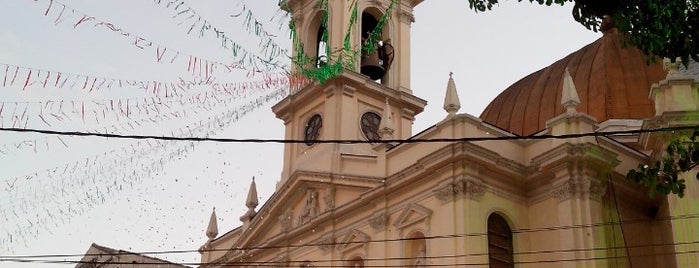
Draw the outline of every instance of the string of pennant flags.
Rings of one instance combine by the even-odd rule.
[[[260,21],[243,1],[231,19],[242,19],[243,30],[257,38],[259,51],[254,52],[245,48],[181,0],[153,0],[156,5],[172,10],[172,19],[187,27],[187,35],[198,32],[199,38],[215,36],[223,49],[229,51],[231,60],[209,59],[158,43],[129,31],[109,21],[80,11],[58,0],[35,0],[43,16],[49,19],[53,25],[78,29],[87,28],[116,34],[131,46],[151,57],[156,63],[181,65],[192,79],[181,78],[173,81],[149,80],[138,80],[59,71],[0,62],[0,89],[16,89],[19,95],[28,95],[55,89],[65,90],[58,93],[79,93],[79,99],[71,100],[64,98],[14,101],[0,99],[0,127],[24,128],[41,127],[55,129],[81,130],[85,132],[121,134],[139,132],[154,132],[158,135],[178,137],[207,137],[217,134],[250,112],[300,89],[311,82],[308,78],[289,74],[289,65],[282,62],[289,58],[289,51],[278,44]],[[91,149],[93,153],[81,151],[92,138],[69,136],[17,136],[16,140],[4,141],[0,146],[0,157],[11,159],[50,157],[57,155],[68,155],[73,157],[58,158],[58,163],[47,169],[37,168],[25,175],[0,178],[0,203],[7,204],[0,212],[0,226],[8,227],[0,231],[0,251],[12,252],[15,245],[36,239],[42,234],[68,223],[99,205],[154,179],[170,163],[191,154],[200,142],[192,142],[148,140],[128,141],[110,140]],[[243,75],[248,81],[225,82],[221,78],[228,74]],[[109,94],[127,92],[129,97],[103,97]]]
[[[227,48],[228,44],[236,44],[233,40],[227,36],[221,27],[216,27],[183,0],[171,0],[167,1],[159,0],[154,0],[155,5],[171,10],[173,13],[172,19],[179,19],[178,26],[187,22],[190,26],[187,31],[188,36],[194,29],[198,29],[199,37],[204,37],[206,33],[213,33],[220,43],[222,48]],[[238,3],[242,10],[230,16],[233,18],[244,18],[242,25],[248,33],[256,36],[259,40],[260,51],[265,59],[269,61],[282,56],[288,59],[290,54],[287,49],[279,45],[273,38],[274,36],[264,29],[264,25],[256,18],[251,9],[242,1]]]
[[[232,98],[243,98],[247,96],[261,94],[276,88],[292,88],[291,80],[284,78],[249,83],[257,86],[252,90],[246,90],[242,95],[240,90],[234,94],[226,89],[225,85],[220,87],[212,86],[213,91],[194,91],[190,94],[165,97],[153,97],[80,101],[53,100],[33,102],[0,102],[0,127],[8,126],[25,128],[30,127],[51,127],[55,128],[74,121],[82,122],[82,128],[98,127],[105,131],[115,131],[119,129],[113,126],[104,127],[102,122],[127,122],[145,115],[151,121],[176,117],[187,116],[188,110],[173,112],[168,110],[171,106],[186,107],[205,101]],[[42,148],[49,149],[49,140],[57,141],[51,137],[45,137],[40,140],[34,139],[19,141],[0,145],[0,155],[7,154],[24,149],[30,149],[36,153]],[[186,91],[197,84],[189,82],[182,88]],[[71,129],[77,127],[72,124]],[[61,143],[65,144],[62,140],[58,139]]]
[[[263,58],[251,52],[229,38],[221,45],[232,53],[234,60],[227,63],[194,55],[163,45],[141,36],[131,33],[109,21],[103,20],[78,10],[57,0],[36,0],[35,3],[42,3],[46,8],[42,15],[53,18],[54,25],[69,24],[74,29],[89,25],[93,28],[105,30],[119,34],[133,46],[142,50],[150,50],[155,57],[155,61],[159,63],[174,63],[186,59],[188,72],[208,78],[218,69],[228,72],[239,70],[245,71],[248,78],[264,71],[286,71],[287,66],[275,58]]]
[[[91,103],[96,106],[92,113],[87,112],[83,109],[78,110],[73,102],[65,111],[61,105],[56,105],[59,109],[43,114],[39,113],[35,116],[42,122],[50,127],[56,128],[61,125],[66,125],[77,117],[83,120],[82,128],[113,133],[120,133],[124,130],[132,130],[145,123],[156,123],[174,118],[183,118],[192,113],[197,113],[196,106],[203,102],[224,99],[213,94],[205,93],[201,93],[188,97],[183,97],[164,101],[152,99],[144,99],[143,102],[129,103],[129,98],[122,104],[121,100],[115,105],[111,100],[109,106],[99,103]],[[40,139],[29,139],[0,145],[0,155],[16,153],[24,149],[30,149],[35,153],[47,151],[51,148],[49,141],[59,142],[67,147],[66,143],[59,137],[48,136]],[[19,120],[26,118],[25,129],[28,125],[30,117],[23,114]],[[88,122],[84,122],[86,113],[93,115]],[[173,111],[171,107],[186,107],[180,110]],[[116,123],[104,126],[103,122],[116,122]],[[75,125],[70,125],[70,129],[76,129]],[[110,109],[110,113],[104,112]]]
[[[50,88],[59,89],[82,90],[88,92],[95,92],[115,88],[135,88],[152,95],[176,96],[180,90],[184,90],[191,87],[204,85],[216,89],[221,89],[233,94],[244,94],[248,90],[253,90],[257,88],[269,87],[284,83],[294,84],[305,83],[301,81],[292,81],[303,79],[279,73],[261,73],[257,75],[258,80],[251,80],[236,82],[218,82],[216,78],[210,74],[194,80],[185,80],[181,77],[176,81],[140,80],[126,79],[85,74],[79,74],[39,68],[22,66],[0,62],[0,87],[10,87],[25,90]]]
[[[0,220],[7,228],[0,233],[0,249],[10,251],[13,244],[37,237],[42,232],[50,232],[53,228],[70,222],[72,218],[83,213],[96,205],[104,203],[118,193],[133,188],[163,170],[164,166],[171,161],[184,157],[196,147],[197,143],[193,142],[158,141],[140,140],[112,150],[41,171],[7,180],[0,194],[0,201],[8,205],[9,209],[0,211]],[[185,136],[205,136],[214,135],[252,111],[267,103],[278,100],[287,94],[287,88],[281,88],[236,107],[230,105],[240,99],[231,98],[226,100],[203,102],[199,107],[208,112],[208,116],[200,116],[205,119],[171,131],[170,135]]]

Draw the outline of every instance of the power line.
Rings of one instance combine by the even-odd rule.
[[[441,138],[425,139],[417,138],[401,139],[379,140],[353,140],[341,139],[319,140],[274,139],[258,139],[244,138],[240,139],[232,138],[192,137],[157,136],[151,135],[136,135],[105,133],[70,131],[60,131],[44,129],[24,128],[0,128],[0,131],[12,132],[35,133],[53,135],[76,136],[86,136],[110,138],[131,139],[149,139],[173,141],[219,142],[222,143],[321,143],[348,144],[363,144],[368,143],[373,144],[382,143],[386,144],[405,143],[432,143],[455,142],[499,141],[514,141],[556,139],[569,139],[587,137],[603,137],[619,135],[630,135],[646,133],[665,132],[688,130],[699,128],[699,124],[689,126],[680,126],[645,129],[614,131],[596,132],[556,135],[549,134],[543,135],[517,136],[472,137],[456,138]]]
[[[199,265],[204,266],[208,265],[223,266],[262,265],[284,264],[291,265],[310,263],[315,267],[353,267],[346,264],[332,265],[332,262],[348,263],[354,259],[331,259],[329,260],[300,260],[254,261],[247,261],[223,263],[205,262],[190,262],[178,263],[181,265]],[[103,264],[126,264],[149,265],[166,264],[162,262],[129,262],[109,260],[105,261],[59,260],[32,260],[22,259],[6,258],[0,260],[0,262],[36,263],[59,264],[82,264],[86,263]],[[602,256],[600,257],[582,257],[560,258],[541,260],[533,260],[529,261],[525,260],[515,261],[514,264],[526,264],[549,263],[609,260],[623,258],[627,258],[627,256]],[[381,267],[385,268],[394,267],[405,267],[405,264],[386,264],[386,265],[366,263],[367,262],[394,261],[406,261],[413,260],[416,258],[404,257],[389,257],[387,258],[380,258],[360,259],[364,263],[363,267]],[[699,250],[685,250],[687,251],[669,252],[663,252],[643,254],[634,254],[628,257],[647,257],[677,255],[694,254],[699,253]],[[438,260],[462,258],[472,256],[485,256],[489,253],[475,253],[473,254],[463,254],[426,257],[427,259]],[[457,265],[469,266],[482,265],[488,265],[489,263],[462,262],[456,263],[447,264],[443,263],[435,264],[424,264],[425,267],[449,267]],[[694,244],[699,243],[699,240],[691,243]],[[319,265],[323,263],[329,263],[331,264]],[[168,260],[167,263],[173,263]]]
[[[129,254],[150,255],[177,254],[199,252],[215,252],[235,250],[240,251],[280,249],[300,248],[305,247],[326,246],[330,246],[350,244],[373,243],[400,242],[410,241],[423,239],[428,240],[447,239],[458,238],[487,236],[489,233],[473,232],[471,233],[445,235],[429,236],[417,238],[405,238],[381,239],[353,242],[345,243],[341,242],[296,244],[268,246],[261,246],[227,249],[202,249],[154,251],[130,252],[124,251],[120,253],[112,254],[107,255],[127,255]],[[653,219],[647,218],[639,218],[626,220],[612,221],[608,221],[588,224],[570,225],[565,225],[545,227],[512,229],[512,234],[535,233],[549,231],[555,231],[582,228],[602,227],[610,225],[668,221],[695,219],[699,218],[699,212],[692,214],[684,214]],[[34,258],[51,258],[106,255],[105,253],[96,253],[94,254],[54,254],[32,255],[8,255],[4,256],[0,255],[0,259],[15,258],[29,259]],[[664,246],[699,243],[697,240],[696,242],[657,244],[630,246],[626,247],[639,247]],[[572,249],[566,251],[585,250],[597,250],[606,249],[606,247],[595,249]],[[522,254],[531,254],[538,251],[519,253]]]

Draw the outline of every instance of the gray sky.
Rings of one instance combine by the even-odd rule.
[[[57,137],[32,134],[0,133],[0,148],[12,148],[0,154],[0,230],[30,230],[0,246],[0,256],[54,254],[83,254],[92,242],[113,248],[137,251],[195,250],[206,240],[204,232],[212,206],[216,206],[221,234],[239,225],[239,218],[245,211],[244,200],[251,177],[255,175],[261,202],[271,195],[281,170],[282,146],[278,144],[220,144],[204,142],[184,152],[187,144],[182,142],[166,146],[100,138]],[[466,0],[427,0],[416,9],[412,35],[412,91],[429,103],[424,113],[418,116],[413,129],[415,134],[447,116],[441,108],[449,72],[453,72],[464,112],[477,116],[494,97],[515,81],[546,66],[600,37],[574,22],[570,13],[571,7],[546,7],[508,0],[490,12],[477,14],[470,10]],[[168,81],[192,78],[185,59],[157,62],[155,48],[140,49],[119,34],[87,24],[72,28],[81,14],[64,15],[62,23],[54,25],[61,7],[55,0],[46,17],[49,0],[30,1],[6,0],[0,2],[0,79],[5,78],[8,65],[118,79]],[[225,62],[233,58],[230,50],[223,49],[214,37],[186,33],[190,25],[172,17],[172,10],[148,1],[124,0],[97,1],[65,0],[66,5],[173,50],[203,58]],[[231,102],[208,111],[187,102],[171,105],[166,112],[187,111],[187,116],[160,120],[156,123],[127,127],[128,120],[106,116],[99,122],[72,112],[62,121],[50,121],[51,126],[34,118],[27,127],[63,130],[91,131],[109,128],[123,134],[168,135],[199,127],[197,123],[229,108],[240,106],[272,90],[230,97]],[[132,88],[104,88],[92,92],[82,89],[80,83],[72,89],[41,86],[41,80],[22,90],[28,69],[23,69],[13,86],[0,87],[0,99],[5,107],[28,107],[29,112],[40,113],[58,101],[73,105],[72,111],[80,111],[82,102],[88,101],[88,110],[96,107],[91,100],[147,99],[153,94]],[[241,9],[240,1],[207,0],[187,3],[204,18],[246,49],[257,52],[257,38],[242,29],[242,19],[229,17]],[[214,137],[257,138],[283,138],[283,125],[270,111],[271,102],[252,111],[216,133]],[[276,1],[244,1],[281,46],[289,47],[288,31],[281,29]],[[138,170],[138,180],[110,179],[82,182],[82,176],[100,164],[109,169],[108,174],[128,175]],[[217,82],[259,81],[260,77],[251,77],[243,72],[219,72],[214,73]],[[170,254],[157,256],[174,261],[197,262],[198,252],[186,254]],[[135,148],[150,149],[141,159],[130,160],[124,155]],[[63,169],[67,166],[76,174],[65,175],[46,176],[46,170]],[[1,263],[3,267],[36,267],[36,264]],[[79,212],[64,213],[68,202]],[[7,128],[9,111],[5,109],[3,126]],[[99,200],[92,203],[75,203],[84,199]],[[8,239],[8,232],[0,232],[0,239]],[[141,111],[137,115],[144,118],[153,117]],[[43,196],[58,196],[53,199],[41,200]],[[116,167],[115,161],[127,164]],[[166,52],[164,58],[175,56]]]

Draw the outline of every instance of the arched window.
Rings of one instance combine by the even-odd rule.
[[[310,268],[315,267],[312,263],[311,261],[307,260],[303,261],[299,266],[301,268]]]
[[[427,252],[425,235],[419,231],[414,231],[408,236],[407,245],[407,260],[406,267],[410,267],[419,268],[427,267]]]
[[[326,41],[328,37],[323,35],[326,34],[326,28],[321,24],[318,30],[316,40],[316,51],[315,55],[316,61],[316,67],[318,68],[328,63],[328,57],[327,53],[328,45]]]
[[[351,258],[349,262],[348,263],[348,267],[364,267],[364,260],[362,257],[358,256]]]
[[[393,47],[388,40],[388,25],[385,23],[381,29],[377,29],[380,20],[383,16],[382,12],[378,9],[374,7],[370,7],[363,11],[361,17],[361,25],[360,29],[361,43],[362,47],[371,42],[374,48],[373,50],[362,50],[360,73],[366,75],[372,80],[385,84],[388,81],[384,79],[393,61],[394,55],[394,51]],[[371,35],[376,29],[378,36],[374,36],[375,39],[370,39]]]
[[[513,252],[513,237],[511,228],[505,219],[501,216],[495,213],[494,213],[489,216],[487,224],[488,232],[488,243],[489,267],[503,268],[514,267]]]

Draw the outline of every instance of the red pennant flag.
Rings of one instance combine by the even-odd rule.
[[[58,84],[62,74],[60,73],[62,72],[58,72],[57,75],[55,83],[55,85],[53,86],[58,87]]]
[[[23,90],[25,90],[29,82],[31,76],[32,70],[30,69],[29,71],[23,87]]]
[[[45,88],[51,73],[50,70],[47,74],[45,79],[44,80],[43,84],[43,88]]]

